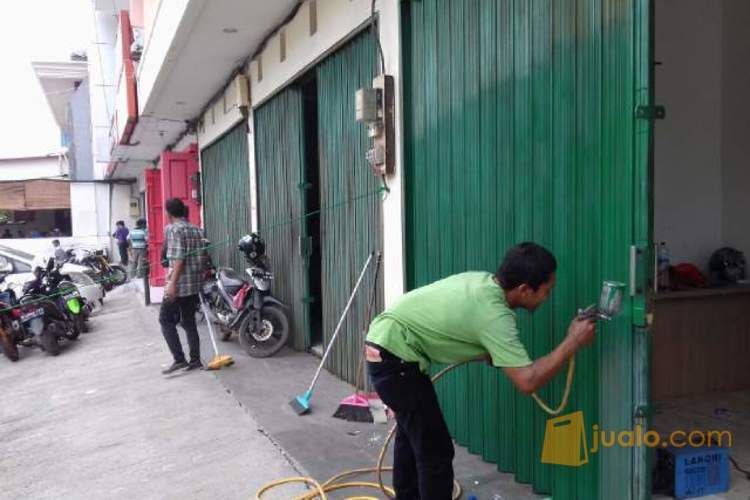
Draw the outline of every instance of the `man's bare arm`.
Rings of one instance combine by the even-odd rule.
[[[521,393],[528,394],[535,392],[544,385],[565,366],[566,361],[580,349],[593,341],[595,333],[595,323],[591,321],[574,319],[570,326],[566,338],[550,353],[536,360],[530,366],[513,368],[502,368]]]

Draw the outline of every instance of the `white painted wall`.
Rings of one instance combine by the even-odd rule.
[[[107,233],[100,233],[99,214],[103,212],[106,213],[108,209],[104,210],[105,207],[100,207],[98,203],[98,199],[96,195],[97,185],[93,183],[70,183],[72,233],[73,237],[90,237],[105,236]]]
[[[92,128],[92,147],[94,167],[94,178],[103,180],[110,157],[110,145],[109,136],[116,98],[116,88],[115,73],[116,59],[115,48],[118,21],[113,9],[107,10],[94,10],[94,15],[95,32],[87,49],[89,68],[90,93]]]
[[[241,107],[249,105],[248,94],[248,81],[244,75],[238,75],[225,90],[222,95],[203,115],[198,127],[198,140],[201,150],[209,146],[237,124],[241,122],[243,118]]]
[[[673,263],[689,261],[705,269],[711,252],[724,245],[733,246],[750,254],[750,233],[747,222],[750,211],[750,140],[750,97],[747,92],[750,87],[750,33],[746,30],[750,19],[750,3],[739,0],[657,0],[655,4],[656,26],[656,60],[663,64],[656,67],[656,103],[666,105],[667,119],[655,122],[655,239],[667,241]]]
[[[722,62],[724,83],[722,95],[722,126],[723,132],[722,143],[723,173],[723,230],[724,244],[740,249],[750,258],[750,167],[750,75],[750,3],[745,0],[730,0],[724,2],[724,33],[723,42],[724,50]]]
[[[59,177],[68,173],[67,163],[62,156],[56,156],[19,158],[9,159],[0,159],[0,181],[37,179],[44,178]]]
[[[157,2],[149,1],[144,7],[144,20],[147,24],[145,32],[146,38],[143,51],[137,72],[139,108],[139,115],[143,114],[150,101],[158,98],[159,89],[154,87],[159,71],[168,70],[172,63],[170,59],[175,59],[177,54],[170,54],[169,50],[179,28],[189,28],[188,23],[184,22],[183,17],[191,0],[170,0]]]
[[[174,151],[183,151],[193,144],[198,142],[198,137],[194,134],[186,134],[174,145]]]
[[[280,37],[279,33],[270,39],[260,56],[262,78],[259,78],[257,59],[249,64],[250,89],[252,106],[257,106],[322,59],[369,22],[371,5],[369,0],[317,0],[317,32],[310,36],[310,2],[303,4],[295,16],[283,29],[286,40],[286,58],[281,62]],[[376,1],[376,10],[380,13],[381,42],[386,63],[386,73],[394,76],[396,84],[396,153],[395,174],[388,179],[391,192],[383,202],[384,268],[384,292],[386,307],[404,293],[405,285],[403,196],[402,179],[403,159],[402,87],[401,76],[400,15],[399,2],[389,1]],[[255,160],[251,153],[251,193],[257,190],[254,168]],[[257,223],[257,204],[252,213],[254,228]]]
[[[655,101],[666,106],[666,119],[655,121],[655,160],[654,199],[655,219],[654,229],[656,241],[667,241],[673,263],[690,261],[702,268],[706,265],[711,252],[722,244],[722,171],[721,167],[722,41],[722,17],[721,2],[714,0],[656,0],[655,5],[655,59],[663,64],[655,67]]]
[[[310,1],[301,6],[296,15],[283,29],[286,39],[286,59],[281,62],[280,37],[279,33],[269,39],[264,50],[260,55],[262,70],[262,80],[258,78],[258,60],[251,62],[249,69],[252,105],[256,106],[288,83],[350,35],[358,27],[367,21],[370,15],[370,0],[317,0],[317,16],[318,24],[316,33],[310,36]]]

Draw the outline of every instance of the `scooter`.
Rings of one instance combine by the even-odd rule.
[[[75,263],[90,268],[97,276],[96,281],[101,284],[106,291],[110,291],[116,287],[124,284],[127,280],[127,272],[125,268],[118,264],[111,264],[102,250],[98,250],[92,251],[85,248],[79,247],[67,250],[68,262]]]
[[[34,270],[35,279],[25,284],[23,289],[24,293],[19,302],[23,305],[37,305],[42,307],[44,311],[43,331],[40,336],[42,348],[50,355],[57,355],[60,351],[60,341],[64,339],[71,340],[76,340],[80,334],[88,330],[85,304],[74,284],[60,273],[59,267],[55,267],[54,260],[50,259],[45,270],[39,267]]]
[[[217,269],[212,267],[200,291],[210,316],[207,320],[217,323],[223,332],[222,340],[228,340],[236,332],[245,351],[252,357],[270,357],[283,348],[289,337],[289,323],[285,305],[271,294],[272,273],[268,268],[268,261],[265,255],[265,244],[257,233],[244,236],[240,241],[237,249],[244,254],[249,266],[245,271],[250,279],[245,279],[232,269],[225,267]]]
[[[0,345],[5,356],[12,361],[16,361],[20,358],[18,348],[19,344],[28,347],[41,346],[41,338],[44,328],[44,308],[36,304],[31,304],[24,306],[20,305],[12,288],[7,288],[0,293]],[[0,275],[0,285],[6,277]]]

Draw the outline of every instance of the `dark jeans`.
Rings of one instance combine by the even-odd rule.
[[[164,301],[161,306],[159,316],[159,321],[163,335],[175,362],[185,361],[185,357],[176,326],[180,324],[186,333],[190,352],[190,361],[200,360],[200,345],[199,336],[195,319],[198,302],[198,295],[183,297],[178,297],[171,301]]]
[[[118,247],[119,251],[121,264],[124,266],[127,266],[129,261],[128,254],[128,244],[126,243],[124,244],[118,243]]]
[[[394,486],[398,500],[451,500],[454,475],[452,465],[454,454],[453,443],[441,411],[433,385],[429,377],[420,372],[418,364],[405,362],[382,348],[374,345],[381,353],[382,362],[367,362],[368,371],[375,389],[380,397],[396,414],[397,428],[394,445]]]

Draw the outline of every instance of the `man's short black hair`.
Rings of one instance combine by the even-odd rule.
[[[533,242],[524,242],[509,249],[496,273],[496,278],[504,290],[511,290],[525,283],[536,291],[543,284],[550,280],[557,267],[557,263],[553,254],[545,248]]]
[[[165,208],[168,214],[173,217],[178,218],[182,218],[187,216],[187,208],[181,199],[177,198],[172,198],[167,200],[165,204]]]
[[[53,239],[55,240],[51,240],[53,241],[51,242],[53,246],[58,246],[60,245],[60,241],[57,239]]]
[[[118,220],[117,222],[116,220],[116,225],[123,226],[125,225],[125,222],[122,220]]]

